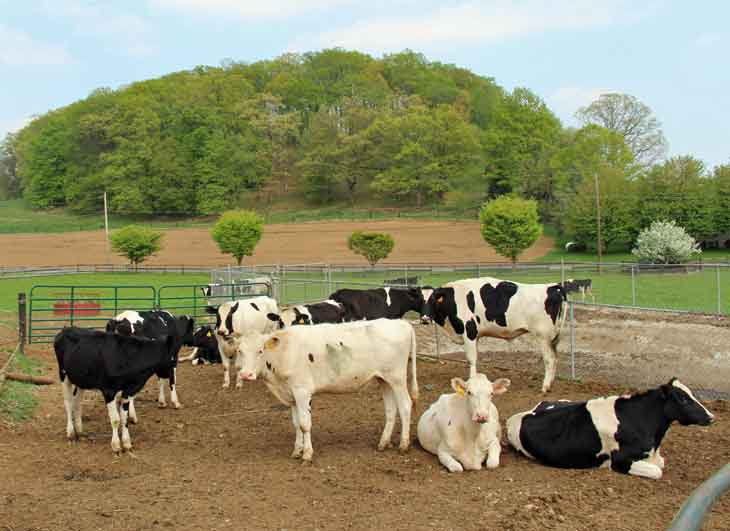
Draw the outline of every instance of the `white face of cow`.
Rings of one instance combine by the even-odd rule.
[[[254,333],[241,337],[238,348],[242,359],[241,378],[247,381],[253,381],[257,379],[258,374],[266,345],[273,345],[278,342],[278,338],[263,334]]]
[[[228,303],[223,304],[218,308],[217,313],[216,333],[224,339],[228,340],[234,334],[233,323],[233,316],[239,307],[239,303],[237,302],[232,304]]]
[[[491,383],[484,374],[478,373],[465,382],[460,378],[452,378],[451,383],[452,387],[457,393],[465,398],[467,403],[467,409],[473,421],[479,423],[484,423],[489,421],[489,414],[491,409],[492,399],[493,395],[497,395],[506,392],[510,384],[510,380],[505,378],[501,378]]]

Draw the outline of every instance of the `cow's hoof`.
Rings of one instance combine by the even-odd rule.
[[[449,472],[454,473],[456,473],[463,472],[463,468],[461,464],[457,462],[457,463],[448,467]]]
[[[243,383],[242,381],[238,381],[235,385],[235,388],[239,389],[243,387]]]
[[[120,445],[118,441],[114,442],[112,442],[111,447],[112,447],[112,451],[117,455],[119,455],[121,451],[121,449]]]
[[[291,458],[296,459],[297,459],[301,458],[303,453],[303,449],[299,448],[301,449],[294,449],[294,450],[291,454]]]
[[[67,440],[70,442],[75,442],[78,440],[78,436],[76,432],[74,431],[70,431],[72,432],[67,432]]]
[[[228,383],[223,383],[222,386],[223,389],[228,389],[230,386],[230,384]]]
[[[125,451],[129,451],[132,449],[132,445],[131,440],[123,440],[122,443],[123,448]]]
[[[406,445],[401,444],[399,447],[399,452],[403,454],[404,453],[408,452],[410,447],[410,444],[406,444]]]
[[[543,386],[542,391],[543,394],[546,394],[550,392],[552,388]]]
[[[377,449],[379,451],[383,451],[393,446],[392,442],[388,441],[389,442],[378,444]]]
[[[183,405],[182,404],[178,402],[179,403],[174,403],[173,406],[176,409],[182,409],[183,407]]]
[[[162,409],[167,407],[167,406],[166,402],[158,402],[158,408]]]
[[[302,460],[306,462],[311,462],[313,456],[313,452],[312,450],[308,451],[305,450],[302,455]]]
[[[134,417],[130,416],[128,420],[131,424],[136,424],[138,423],[138,419],[135,415]]]

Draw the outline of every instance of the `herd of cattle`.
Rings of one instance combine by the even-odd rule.
[[[543,393],[549,391],[555,376],[557,346],[564,320],[568,291],[590,291],[590,280],[550,284],[523,284],[491,278],[476,278],[451,282],[437,288],[340,289],[321,302],[280,308],[276,300],[264,295],[207,307],[216,317],[216,325],[195,328],[192,317],[174,316],[165,311],[124,311],[108,322],[105,331],[68,327],[58,333],[54,342],[67,418],[67,437],[74,440],[83,432],[81,407],[83,390],[100,389],[106,403],[112,430],[112,451],[133,448],[127,424],[139,421],[133,399],[153,374],[159,377],[159,406],[166,407],[165,388],[169,388],[172,406],[181,407],[176,390],[176,367],[179,360],[220,361],[223,367],[223,388],[230,387],[230,364],[234,364],[237,388],[260,377],[274,396],[290,408],[296,435],[292,457],[313,459],[311,401],[314,394],[356,392],[371,380],[378,380],[383,396],[386,422],[377,449],[389,448],[397,414],[401,423],[399,450],[409,449],[412,402],[418,398],[416,336],[413,325],[402,319],[407,312],[419,313],[423,325],[434,321],[456,342],[463,344],[469,367],[468,379],[451,378],[452,393],[443,395],[424,412],[417,425],[418,442],[451,472],[498,467],[500,454],[501,424],[492,397],[507,391],[511,382],[503,377],[493,382],[476,370],[477,342],[480,337],[511,339],[527,333],[534,335],[542,348],[544,363]],[[671,423],[708,425],[714,418],[685,385],[673,378],[669,383],[640,394],[596,398],[584,402],[545,401],[506,420],[507,440],[517,451],[544,464],[566,468],[608,467],[619,472],[660,479],[664,463],[659,447]],[[189,358],[177,358],[182,345],[195,347]]]

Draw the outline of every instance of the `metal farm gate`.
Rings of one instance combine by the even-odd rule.
[[[157,301],[157,294],[154,286],[131,286],[79,285],[74,286],[64,285],[36,285],[31,288],[29,296],[28,343],[50,343],[58,331],[65,326],[79,326],[89,328],[103,329],[107,321],[122,311],[127,310],[141,311],[154,309]]]

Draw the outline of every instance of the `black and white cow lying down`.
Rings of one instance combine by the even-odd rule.
[[[281,309],[278,319],[272,319],[278,322],[279,328],[298,325],[308,325],[326,323],[340,323],[345,321],[345,310],[343,305],[333,300],[326,300],[320,302],[284,307]]]
[[[431,319],[441,326],[453,341],[464,345],[465,354],[470,366],[470,378],[476,374],[477,342],[480,337],[492,337],[510,340],[529,332],[537,337],[542,348],[545,370],[542,392],[548,392],[553,382],[556,369],[556,349],[565,316],[566,291],[558,284],[523,284],[485,277],[451,282],[433,290],[424,307],[424,322]]]
[[[140,391],[151,376],[174,366],[178,348],[176,338],[170,335],[160,339],[151,339],[73,327],[66,327],[55,336],[54,347],[63,389],[64,402],[67,418],[66,436],[72,440],[82,434],[82,390],[99,389],[105,400],[112,429],[111,445],[114,452],[132,449],[132,444],[127,425],[131,399]],[[121,391],[121,412],[117,406],[116,395]],[[120,426],[122,431],[121,448],[118,431]]]
[[[156,310],[150,311],[133,311],[129,310],[121,313],[107,322],[106,331],[124,335],[133,335],[138,337],[159,338],[170,335],[175,339],[176,350],[173,364],[169,367],[160,367],[157,373],[159,380],[159,389],[158,402],[159,406],[164,408],[167,404],[164,391],[165,383],[169,384],[172,405],[176,409],[182,407],[179,401],[176,389],[176,369],[179,350],[184,345],[193,346],[194,320],[188,316],[175,317],[167,311]],[[130,419],[132,423],[137,423],[137,415],[133,399],[130,406]]]
[[[252,335],[256,337],[260,334],[273,332],[277,327],[275,322],[268,318],[268,314],[278,314],[279,310],[275,300],[267,296],[260,296],[223,303],[216,307],[210,306],[206,308],[207,312],[216,315],[216,321],[215,332],[224,372],[223,388],[228,388],[230,384],[230,368],[231,360],[234,360],[234,366],[237,371],[236,380],[236,387],[240,388],[242,384],[240,369],[243,361],[242,355],[247,347],[246,338]]]
[[[511,445],[523,454],[547,465],[563,468],[583,468],[608,467],[617,472],[655,479],[661,478],[665,462],[660,453],[661,442],[671,424],[676,421],[683,425],[709,425],[714,417],[693,395],[688,387],[674,377],[669,383],[645,392],[626,396],[603,397],[581,402],[563,401],[551,402],[543,401],[530,411],[518,413],[507,420],[508,439]]]
[[[409,311],[414,311],[422,315],[425,303],[433,289],[427,287],[406,289],[385,287],[381,288],[360,290],[354,289],[341,289],[331,294],[330,299],[342,304],[345,309],[345,321],[370,320],[381,318],[400,319]]]
[[[179,362],[190,361],[192,365],[201,365],[221,363],[221,357],[218,348],[218,342],[212,326],[207,325],[198,328],[193,335],[193,345],[195,345],[191,353],[184,357],[179,358]]]

